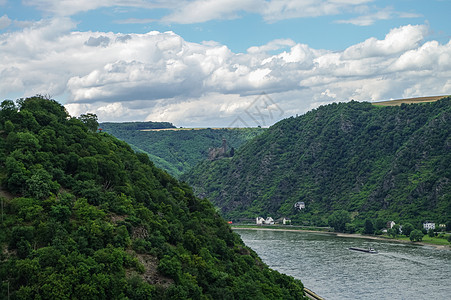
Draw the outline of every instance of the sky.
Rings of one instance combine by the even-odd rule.
[[[394,1],[372,0],[170,0],[0,0],[0,100],[22,98],[39,94],[60,101],[73,117],[88,112],[97,114],[99,121],[167,121],[181,127],[226,127],[269,126],[284,118],[297,115],[331,102],[372,101],[451,94],[451,0],[400,0]]]

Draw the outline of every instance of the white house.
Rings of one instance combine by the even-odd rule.
[[[431,229],[435,229],[435,224],[436,223],[427,221],[423,223],[423,228],[427,230]]]
[[[389,229],[393,228],[393,227],[395,224],[395,222],[393,221],[388,221],[386,225],[387,229]]]
[[[274,223],[274,219],[271,217],[267,217],[267,219],[263,222],[267,225],[273,225]]]
[[[256,224],[258,225],[262,225],[265,221],[265,219],[261,217],[257,217],[256,220]]]
[[[303,202],[296,202],[294,205],[294,207],[300,210],[304,209],[305,207],[305,203]]]

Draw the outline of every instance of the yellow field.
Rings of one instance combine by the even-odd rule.
[[[434,96],[424,97],[410,98],[394,100],[381,101],[377,102],[372,102],[373,105],[392,106],[397,106],[403,104],[401,103],[409,104],[416,103],[433,102],[437,101],[445,97],[448,97],[445,95],[441,95],[443,96]]]

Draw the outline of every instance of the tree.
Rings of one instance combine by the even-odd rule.
[[[374,232],[374,227],[373,223],[370,219],[366,219],[364,225],[364,233],[367,234],[373,234]]]
[[[395,224],[392,228],[393,232],[392,230],[392,236],[395,237],[399,234],[400,234],[400,226],[399,224]]]
[[[386,223],[382,218],[378,218],[378,220],[377,218],[374,224],[375,229],[377,230],[381,230],[385,228],[386,224]]]
[[[416,229],[410,232],[410,237],[409,235],[410,240],[415,242],[416,241],[420,242],[421,241],[422,241],[423,236],[424,236],[422,232],[419,230]]]
[[[7,120],[12,120],[14,115],[15,117],[17,114],[17,108],[15,104],[12,100],[4,100],[0,105],[0,120],[3,122]]]
[[[451,231],[451,221],[448,221],[446,224],[446,231]]]
[[[235,152],[235,150],[233,146],[230,151],[230,152],[229,156],[232,157],[234,156]]]
[[[351,223],[346,223],[345,225],[345,229],[347,233],[355,233],[356,229],[356,228],[355,224]]]
[[[414,230],[414,226],[412,224],[408,223],[407,223],[402,226],[402,233],[408,237],[409,237],[411,232]]]
[[[451,244],[451,235],[448,235],[448,239],[447,237],[448,242],[450,242]]]
[[[26,182],[26,186],[25,195],[32,197],[36,199],[44,199],[48,197],[51,192],[56,192],[59,187],[58,183],[52,181],[52,176],[48,172],[41,168],[39,168],[33,172],[31,177]]]
[[[328,219],[328,222],[329,226],[333,227],[335,231],[342,232],[344,232],[346,228],[346,223],[350,223],[351,222],[351,218],[350,213],[344,210],[337,210],[339,211],[335,211]]]
[[[88,128],[90,131],[95,132],[96,132],[99,125],[97,115],[92,113],[89,113],[85,114],[81,114],[79,118],[78,119],[82,121]]]
[[[427,232],[428,236],[430,237],[434,237],[435,235],[434,230],[433,229],[429,229]]]

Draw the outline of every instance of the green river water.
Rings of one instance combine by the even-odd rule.
[[[301,280],[305,286],[326,299],[451,299],[451,251],[437,249],[431,246],[423,246],[389,241],[373,240],[361,238],[340,237],[329,234],[305,232],[268,231],[262,230],[236,229],[245,243],[255,251],[269,267]],[[348,250],[350,247],[375,248],[379,253],[373,254]]]

